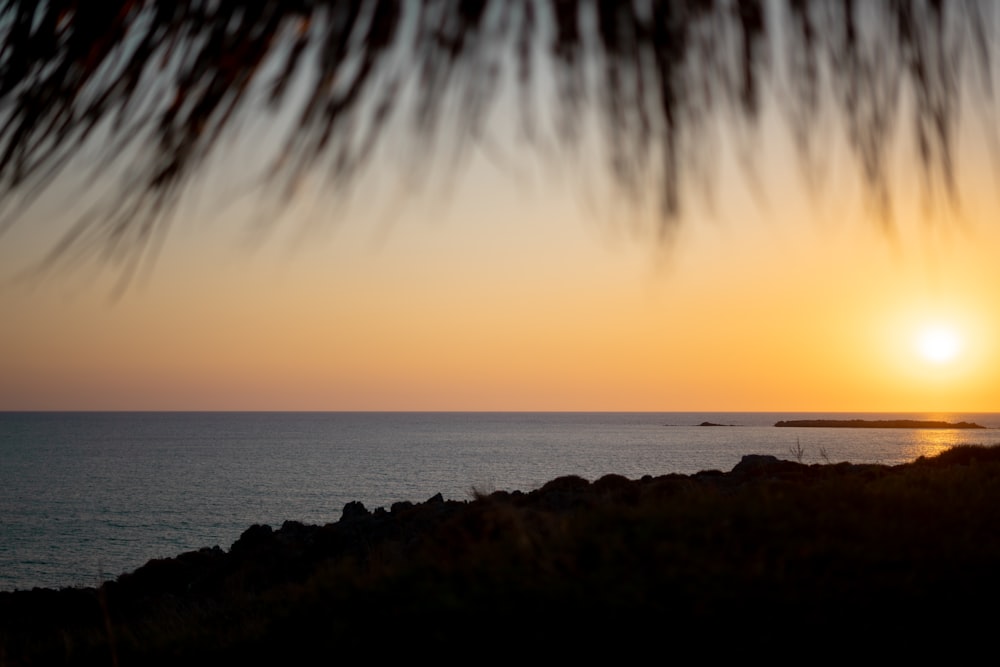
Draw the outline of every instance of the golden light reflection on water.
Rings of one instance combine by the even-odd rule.
[[[953,446],[969,442],[969,431],[956,429],[915,429],[913,433],[913,440],[905,446],[907,460],[914,460],[920,456],[932,457]],[[980,433],[977,429],[974,433]]]

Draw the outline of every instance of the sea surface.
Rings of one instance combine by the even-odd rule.
[[[745,453],[770,454],[807,463],[850,462],[903,463],[959,443],[1000,444],[1000,432],[991,430],[829,429],[773,428],[775,421],[791,419],[925,419],[973,422],[1000,429],[1000,413],[974,414],[744,413],[0,413],[0,590],[96,585],[149,561],[216,544],[226,549],[254,522],[278,526],[287,519],[322,524],[339,520],[344,504],[359,500],[371,509],[402,500],[420,502],[438,493],[449,499],[468,500],[475,491],[531,490],[558,476],[573,474],[593,480],[612,472],[630,477],[731,469]],[[728,426],[700,427],[706,421]]]

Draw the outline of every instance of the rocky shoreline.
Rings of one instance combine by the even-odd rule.
[[[237,661],[253,664],[287,663],[359,650],[394,655],[461,655],[490,646],[490,657],[540,648],[585,656],[589,649],[717,641],[721,635],[739,652],[772,645],[777,631],[782,648],[815,645],[817,631],[837,639],[839,648],[859,647],[875,631],[886,638],[934,620],[935,634],[921,639],[935,643],[992,623],[993,616],[980,614],[978,603],[1000,593],[1000,447],[960,446],[936,457],[898,466],[838,464],[805,465],[768,456],[745,456],[733,470],[629,479],[611,474],[594,481],[562,476],[529,493],[499,491],[467,501],[433,499],[372,510],[349,502],[338,521],[320,527],[287,521],[279,529],[253,525],[226,551],[216,546],[152,562],[99,588],[0,592],[0,664],[201,664]]]

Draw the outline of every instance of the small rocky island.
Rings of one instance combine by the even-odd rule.
[[[884,428],[907,429],[985,429],[982,425],[966,421],[956,422],[902,419],[894,420],[874,420],[854,419],[846,420],[816,419],[814,420],[799,420],[779,421],[775,423],[775,427],[841,428]]]

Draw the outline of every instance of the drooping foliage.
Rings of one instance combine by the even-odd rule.
[[[121,186],[104,205],[81,217],[51,254],[53,259],[97,254],[133,264],[164,229],[177,202],[227,134],[241,139],[241,120],[251,115],[287,113],[294,119],[282,145],[263,168],[286,201],[306,174],[321,169],[335,190],[349,188],[394,125],[413,139],[408,150],[430,154],[446,142],[460,146],[483,133],[502,87],[511,84],[518,97],[521,131],[535,143],[573,149],[590,117],[598,123],[607,169],[620,193],[633,198],[656,198],[664,230],[682,216],[687,174],[705,171],[706,128],[718,120],[753,130],[768,95],[777,95],[806,169],[817,161],[816,124],[824,109],[833,108],[869,195],[885,217],[891,206],[887,152],[895,126],[905,119],[930,186],[954,193],[956,126],[963,87],[974,86],[991,102],[996,19],[991,2],[923,0],[788,0],[768,3],[761,0],[285,0],[279,3],[238,0],[46,0],[0,0],[0,230],[18,221],[88,143],[100,146],[89,168],[123,175]]]

